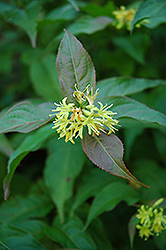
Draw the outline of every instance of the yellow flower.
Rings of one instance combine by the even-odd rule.
[[[116,130],[118,130],[114,126],[118,124],[117,120],[113,119],[113,115],[117,114],[107,110],[113,105],[107,106],[108,105],[103,106],[102,102],[98,102],[100,108],[96,107],[93,103],[98,93],[93,94],[93,88],[89,92],[88,87],[82,92],[77,89],[75,90],[73,95],[78,103],[79,106],[73,103],[67,103],[67,97],[64,98],[60,104],[54,103],[57,107],[52,110],[55,114],[49,115],[56,118],[53,122],[53,129],[57,129],[57,131],[60,135],[59,139],[65,136],[65,142],[70,141],[74,144],[74,139],[79,137],[83,140],[83,130],[86,126],[88,130],[88,134],[93,136],[95,135],[99,136],[101,131],[110,134]],[[107,132],[105,128],[108,128],[108,132]],[[84,93],[87,91],[87,94]]]
[[[139,229],[139,235],[142,239],[144,236],[146,241],[149,237],[149,236],[153,235],[153,234],[150,229],[148,225],[137,225],[136,228]]]
[[[130,27],[132,22],[134,18],[134,16],[136,12],[135,10],[131,8],[132,9],[126,9],[126,7],[124,6],[120,6],[120,9],[112,12],[116,19],[116,22],[115,20],[114,24],[117,29],[121,29],[122,27],[126,25],[127,29],[130,30]]]
[[[163,208],[155,208],[164,201],[162,200],[164,199],[158,199],[151,207],[142,205],[138,210],[138,214],[136,216],[140,221],[136,228],[139,229],[139,236],[142,238],[144,235],[146,241],[150,235],[154,235],[158,236],[161,231],[166,229],[166,216],[162,213],[164,212]]]
[[[115,17],[115,22],[114,20],[113,24],[117,29],[121,29],[122,27],[126,26],[127,30],[131,31],[130,30],[131,28],[131,24],[133,20],[136,13],[136,10],[131,8],[127,10],[125,6],[120,6],[120,9],[118,10],[113,11],[112,13]],[[145,20],[142,20],[135,25],[135,27],[140,28],[143,23],[148,24],[151,22],[147,19],[143,19]]]
[[[138,208],[138,212],[140,212],[135,216],[139,219],[141,219],[140,223],[143,224],[143,223],[147,224],[148,222],[149,220],[150,222],[150,216],[153,216],[152,210],[151,206],[149,209],[149,206],[144,206],[143,204],[139,210]]]

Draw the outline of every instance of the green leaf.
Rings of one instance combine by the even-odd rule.
[[[8,165],[8,172],[4,180],[4,197],[6,201],[9,195],[9,186],[15,171],[17,167],[23,158],[31,151],[35,151],[39,149],[44,142],[45,141],[52,135],[56,133],[51,129],[51,125],[49,124],[41,128],[35,133],[31,135],[28,136],[18,148],[14,151],[9,160]]]
[[[144,181],[145,181],[152,187],[150,188],[142,189],[141,196],[141,200],[151,201],[150,200],[158,199],[159,197],[163,197],[163,193],[166,193],[166,187],[165,183],[166,169],[161,166],[155,161],[149,157],[148,159],[148,156],[144,156],[147,158],[142,158],[142,155],[140,158],[135,161],[133,161],[133,167],[135,170],[135,174]],[[145,151],[145,155],[147,155],[149,149],[151,150],[150,146],[149,148],[149,142],[148,145],[145,139],[144,141],[144,145],[141,145],[143,151]],[[154,150],[155,153],[156,155],[156,150]],[[137,155],[137,150],[136,153]]]
[[[120,120],[122,127],[128,126],[135,126],[136,124],[141,127],[151,127],[158,128],[161,126],[166,126],[166,116],[158,111],[154,110],[143,104],[139,102],[127,97],[117,96],[113,96],[105,100],[109,103],[107,104],[113,104],[113,108],[117,113],[116,117]]]
[[[108,1],[110,2],[106,2],[106,4],[101,6],[96,3],[90,2],[84,6],[82,7],[81,5],[81,10],[82,10],[94,17],[101,16],[114,17],[112,13],[113,10],[115,10],[115,6],[113,2],[114,1]]]
[[[136,226],[139,222],[139,219],[137,219],[135,213],[131,218],[129,222],[128,227],[129,235],[131,248],[133,249],[133,244],[134,238],[136,231]]]
[[[0,137],[0,152],[4,153],[6,156],[11,157],[9,156],[13,153],[13,149],[7,137],[3,134],[1,134]]]
[[[139,22],[147,18],[150,23],[144,24],[145,25],[150,28],[154,28],[161,24],[166,22],[166,14],[165,16],[166,10],[166,1],[164,0],[144,0],[140,5],[138,10],[131,25],[131,31],[133,31],[135,25]]]
[[[85,250],[96,250],[96,247],[92,239],[88,233],[83,231],[83,225],[82,221],[78,218],[76,217],[72,217],[65,223],[63,224],[59,223],[58,217],[54,223],[56,225],[52,227],[47,227],[46,230],[48,237],[49,237],[54,241],[60,243],[62,247],[71,248]]]
[[[82,91],[89,85],[95,89],[95,70],[92,62],[90,57],[83,47],[81,43],[71,34],[69,32],[65,31],[65,33],[64,37],[61,42],[58,53],[57,58],[57,69],[61,86],[64,96],[67,96],[69,101],[74,101],[75,103],[75,98],[73,97],[73,93],[75,90],[75,85],[81,91]]]
[[[97,86],[100,90],[99,91],[98,99],[103,99],[108,96],[125,95],[129,95],[141,92],[147,89],[153,88],[158,86],[162,85],[166,86],[166,81],[164,80],[157,79],[154,80],[137,78],[129,77],[114,77],[112,78],[108,78],[97,82]]]
[[[48,15],[45,20],[54,21],[59,21],[66,20],[68,21],[73,19],[77,17],[77,13],[73,8],[71,4],[67,4],[63,6],[61,6],[52,10]]]
[[[68,1],[76,11],[79,11],[79,8],[75,0],[68,0]]]
[[[55,64],[55,56],[52,54],[48,54],[43,58],[38,61],[33,62],[30,68],[30,75],[32,82],[34,88],[37,94],[42,97],[46,100],[55,101],[60,101],[58,100],[62,99],[62,92],[59,83],[58,76]]]
[[[77,194],[76,192],[75,200],[73,204],[72,210],[71,214],[76,209],[85,201],[89,198],[96,195],[106,184],[110,183],[110,178],[109,174],[104,171],[100,171],[100,169],[94,168],[90,168],[89,165],[85,172],[85,175],[83,172],[81,175],[77,189]]]
[[[50,120],[49,113],[50,113],[52,108],[53,108],[53,104],[42,104],[38,106],[36,106],[32,105],[29,101],[24,101],[17,104],[12,107],[1,117],[0,122],[0,133],[15,132],[27,133],[38,128],[46,123]]]
[[[82,17],[72,24],[67,28],[70,32],[76,35],[84,33],[87,34],[92,34],[96,32],[104,29],[110,24],[113,22],[113,19],[109,17],[103,16],[99,16],[95,18],[94,18],[90,16],[86,16]]]
[[[135,204],[139,199],[137,193],[132,187],[127,185],[123,183],[117,182],[115,182],[108,185],[102,190],[98,194],[95,198],[91,206],[88,216],[85,226],[85,228],[87,228],[93,219],[97,217],[99,215],[106,211],[111,211],[119,202],[123,201],[127,202],[127,203],[129,206]]]
[[[123,160],[123,145],[119,138],[113,134],[109,135],[103,133],[102,132],[100,136],[93,136],[95,137],[89,136],[86,132],[83,139],[82,140],[82,145],[83,149],[92,162],[107,172],[114,175],[130,180],[131,182],[135,182],[144,185],[144,184],[137,180],[128,170],[125,166]]]
[[[92,237],[95,241],[95,243],[97,247],[97,249],[106,250],[112,250],[114,249],[110,242],[110,232],[108,235],[107,229],[106,231],[102,222],[98,216],[96,219],[92,221],[92,222],[88,228],[88,231]]]
[[[155,142],[156,147],[160,156],[160,158],[163,162],[164,164],[166,161],[166,146],[165,148],[166,142],[166,134],[162,133],[159,131],[153,131],[153,134]]]
[[[114,44],[119,48],[120,48],[124,51],[136,61],[141,64],[144,64],[145,62],[145,57],[146,53],[149,43],[149,36],[146,35],[141,33],[137,33],[127,37],[123,37],[117,36],[119,37],[114,37],[113,40]]]
[[[37,28],[37,24],[36,19],[39,14],[41,8],[40,5],[40,1],[32,1],[24,8],[26,9],[20,9],[13,5],[11,5],[4,3],[0,3],[0,13],[6,20],[7,21],[18,26],[24,30],[29,37],[33,48],[34,47],[36,46],[37,31],[36,26]]]
[[[19,250],[23,249],[32,250],[36,249],[41,250],[46,250],[46,248],[39,243],[32,235],[21,229],[15,226],[8,223],[2,222],[0,220],[0,229],[1,227],[0,234],[0,246],[2,246],[6,248],[4,249],[11,250]]]
[[[28,219],[37,218],[41,218],[43,217],[50,212],[53,207],[53,205],[48,197],[45,195],[37,193],[31,194],[30,192],[30,194],[24,197],[20,195],[15,196],[13,199],[9,199],[8,202],[4,202],[1,204],[0,211],[0,221],[3,221],[11,223],[18,226],[20,222],[24,222]]]
[[[64,204],[66,200],[70,198],[73,192],[73,187],[75,179],[79,174],[83,166],[85,158],[85,156],[79,143],[75,145],[68,143],[64,142],[63,140],[59,141],[54,139],[51,143],[53,143],[50,147],[51,154],[47,157],[46,167],[44,171],[44,176],[45,182],[48,188],[53,201],[56,205],[61,219],[63,221],[64,208]]]
[[[141,127],[141,129],[137,128],[125,128],[124,133],[124,142],[126,150],[125,151],[125,159],[128,160],[129,160],[129,159],[133,146],[134,143],[138,137],[139,136],[142,134],[143,130]]]

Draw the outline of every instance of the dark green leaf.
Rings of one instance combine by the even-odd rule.
[[[67,96],[69,101],[74,101],[75,103],[75,98],[73,97],[73,93],[75,90],[75,85],[81,91],[83,91],[90,83],[90,86],[95,88],[95,70],[92,62],[90,57],[83,47],[81,43],[71,34],[69,32],[65,31],[65,33],[64,37],[61,42],[58,53],[57,58],[57,69],[61,86],[64,96]]]
[[[44,142],[46,140],[52,135],[55,133],[52,129],[50,124],[47,125],[39,129],[36,133],[31,135],[27,137],[21,145],[14,151],[9,160],[8,165],[8,173],[5,178],[4,181],[4,198],[7,199],[9,194],[9,188],[11,180],[17,167],[23,158],[31,151],[35,151],[39,149]]]
[[[102,213],[106,211],[110,211],[122,200],[128,203],[128,205],[132,205],[136,203],[139,199],[136,192],[132,187],[127,185],[123,183],[117,182],[115,182],[111,184],[106,186],[103,190],[101,190],[95,198],[91,206],[86,223],[85,227],[86,229],[94,218],[95,218]]]
[[[92,34],[96,32],[104,29],[110,24],[113,22],[113,21],[114,20],[109,17],[104,16],[100,16],[95,18],[93,18],[89,16],[86,16],[81,18],[72,24],[67,28],[70,32],[76,35],[83,33],[88,34]]]
[[[84,34],[92,34],[96,32],[104,29],[110,24],[113,22],[113,19],[109,18],[111,17],[104,16],[100,16],[93,18],[95,17],[87,16],[83,16],[67,27],[67,30],[73,34],[75,35]],[[53,45],[53,44],[63,38],[63,33],[62,33],[59,35],[51,41],[51,45]]]
[[[56,8],[51,11],[46,18],[46,20],[52,21],[67,20],[71,20],[75,18],[76,18],[77,14],[77,13],[70,4],[66,4],[66,5]]]
[[[32,250],[36,249],[41,250],[46,250],[46,248],[39,243],[32,235],[23,230],[8,223],[2,222],[0,222],[0,229],[1,227],[0,234],[0,246],[2,246],[6,248],[4,249],[11,250],[20,250],[24,249],[28,250]]]
[[[108,96],[125,95],[129,95],[137,93],[147,89],[156,87],[162,85],[166,86],[166,81],[157,79],[158,80],[143,79],[139,78],[127,77],[116,77],[112,78],[109,78],[102,80],[97,83],[97,87],[99,87],[99,94],[98,98],[101,99],[103,99]]]
[[[78,185],[74,203],[72,208],[72,212],[76,209],[85,201],[89,198],[96,195],[106,184],[110,183],[110,175],[104,171],[100,171],[100,169],[96,168],[92,168],[88,166],[85,173],[86,174],[82,173],[81,178]]]
[[[147,18],[150,23],[144,24],[145,25],[150,28],[154,28],[161,24],[166,22],[166,14],[165,16],[166,10],[166,1],[164,0],[144,0],[140,5],[138,10],[131,25],[131,30],[133,30],[135,25],[139,22]]]
[[[43,125],[49,121],[50,120],[49,113],[51,113],[51,109],[53,108],[53,104],[42,104],[38,106],[36,106],[32,105],[29,101],[24,101],[17,104],[12,107],[1,117],[0,122],[0,133],[15,132],[27,133]]]
[[[63,247],[74,248],[84,250],[96,250],[96,247],[92,239],[88,233],[83,231],[83,225],[82,221],[79,218],[75,217],[71,217],[67,222],[63,224],[59,223],[58,218],[56,219],[54,227],[48,227],[46,230],[47,233],[50,238],[56,242],[60,243]]]
[[[54,139],[52,142],[53,143],[51,147],[50,146],[51,153],[49,157],[47,158],[46,167],[44,171],[44,176],[46,184],[48,188],[53,201],[56,204],[61,220],[63,220],[64,208],[64,204],[67,199],[71,197],[73,191],[73,187],[75,179],[78,175],[82,169],[85,158],[83,152],[79,143],[75,145],[68,143],[64,142],[64,140],[59,141]]]
[[[126,148],[125,153],[125,159],[127,159],[128,160],[133,147],[134,142],[135,142],[139,135],[140,136],[142,134],[143,130],[141,127],[141,129],[137,128],[127,128],[124,130],[125,150]]]
[[[31,41],[32,47],[35,47],[36,45],[37,31],[36,27],[37,25],[36,19],[39,14],[40,8],[40,1],[32,1],[24,8],[26,9],[20,9],[13,5],[11,5],[4,3],[0,3],[0,13],[6,20],[7,21],[19,26],[19,27],[23,29],[29,37]]]
[[[25,222],[25,220],[35,218],[41,218],[45,216],[52,209],[53,205],[50,200],[46,195],[40,194],[36,193],[38,194],[29,194],[28,196],[24,197],[19,195],[14,197],[13,199],[9,199],[8,202],[3,202],[5,203],[1,204],[0,211],[0,221],[2,221],[9,222],[18,226],[19,224],[17,223]]]
[[[114,249],[110,242],[109,237],[110,239],[110,235],[106,233],[108,231],[106,231],[102,222],[98,216],[96,219],[94,219],[88,228],[88,231],[93,238],[97,247],[97,249],[101,250],[105,249],[103,250],[112,250]]]
[[[96,3],[90,2],[88,3],[84,6],[82,7],[81,5],[81,10],[82,10],[94,17],[101,16],[114,17],[112,13],[113,10],[115,10],[115,6],[113,2],[114,1],[108,1],[110,2],[106,2],[106,4],[101,6]]]
[[[148,201],[156,199],[157,199],[164,196],[162,195],[166,193],[165,177],[166,175],[166,169],[162,167],[156,162],[150,158],[141,159],[143,158],[141,156],[139,161],[139,159],[138,159],[132,163],[136,175],[144,181],[145,181],[152,187],[150,188],[142,189],[141,196],[141,200],[145,200]],[[151,149],[145,141],[144,145],[141,145],[141,146],[145,152],[145,154],[147,154],[149,149],[151,152]],[[156,151],[154,151],[155,153],[156,155]],[[136,154],[138,153],[137,151]]]
[[[145,56],[147,49],[147,48],[149,44],[149,38],[147,35],[140,33],[136,33],[131,36],[125,37],[121,37],[119,36],[114,38],[113,40],[114,44],[120,48],[124,51],[135,60],[139,63],[142,64],[146,63],[145,62]]]
[[[139,222],[139,219],[137,219],[135,213],[131,218],[128,225],[129,236],[130,240],[131,247],[133,250],[133,244],[134,238],[136,231],[136,226]]]
[[[133,176],[128,170],[125,166],[123,160],[123,145],[119,138],[113,134],[109,135],[103,133],[99,136],[93,136],[95,137],[89,136],[86,132],[82,141],[82,145],[83,149],[92,162],[107,172],[114,175],[130,180],[131,182],[135,182],[144,185]]]
[[[33,86],[37,94],[42,97],[46,100],[54,101],[58,101],[62,98],[62,94],[61,89],[59,83],[58,76],[55,64],[55,56],[51,54],[48,55],[38,61],[33,62],[30,68],[30,78],[31,76]]]
[[[166,161],[166,135],[162,133],[159,131],[154,131],[153,134],[155,141],[156,146],[158,150],[158,152],[160,156],[160,157],[163,161],[164,164]]]

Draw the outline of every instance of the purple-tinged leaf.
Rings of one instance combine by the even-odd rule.
[[[64,37],[61,42],[58,53],[56,62],[59,79],[64,96],[67,96],[69,101],[71,101],[75,102],[75,98],[73,97],[73,93],[75,90],[75,86],[76,86],[78,90],[82,91],[89,85],[95,89],[95,83],[96,85],[95,76],[95,70],[93,64],[89,55],[83,47],[81,43],[70,33],[66,30],[65,33]]]
[[[28,101],[24,101],[17,104],[12,107],[1,117],[0,122],[0,134],[10,132],[16,132],[27,133],[38,128],[39,127],[45,124],[50,120],[49,113],[50,113],[52,108],[53,108],[53,104],[48,103],[46,104],[42,104],[38,106],[35,106]]]
[[[82,145],[83,149],[92,162],[104,170],[109,173],[129,180],[129,181],[138,183],[138,184],[146,186],[146,185],[142,183],[133,176],[128,170],[125,165],[123,161],[123,151],[124,151],[122,142],[121,141],[118,137],[113,134],[109,135],[102,133],[99,137],[97,136],[92,137],[86,133],[85,133],[82,141]]]

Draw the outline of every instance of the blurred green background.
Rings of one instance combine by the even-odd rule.
[[[136,203],[143,204],[166,196],[166,131],[164,127],[154,127],[146,125],[147,127],[136,126],[131,128],[122,127],[117,134],[123,142],[125,150],[124,160],[128,169],[139,179],[152,187],[134,190],[133,197],[137,196],[135,201],[124,200],[121,195],[112,207],[103,210],[83,233],[82,230],[94,199],[109,185],[115,182],[119,183],[116,190],[128,182],[111,175],[94,166],[80,149],[80,141],[77,145],[77,150],[73,151],[71,146],[57,140],[56,136],[44,142],[38,151],[30,152],[21,162],[15,174],[11,184],[11,194],[7,203],[3,198],[3,179],[7,171],[7,162],[13,151],[17,149],[26,138],[27,134],[15,133],[9,133],[0,137],[0,250],[9,249],[16,250],[29,249],[89,249],[106,250],[117,249],[126,250],[131,249],[128,230],[128,224],[132,215],[136,213]],[[68,30],[79,39],[92,58],[96,71],[97,81],[118,76],[159,80],[154,87],[148,86],[137,93],[126,94],[127,96],[145,104],[150,107],[166,115],[166,85],[165,78],[166,32],[165,15],[161,16],[163,19],[151,25],[146,24],[134,29],[132,33],[124,27],[117,29],[113,24],[115,17],[112,12],[122,5],[137,9],[141,1],[118,1],[91,0],[87,1],[17,0],[0,2],[0,89],[0,118],[13,105],[24,100],[29,100],[36,105],[45,102],[59,102],[63,97],[59,82],[55,63],[59,45],[64,33],[64,29]],[[166,235],[164,231],[160,236],[151,238],[146,242],[138,237],[137,232],[134,241],[134,249],[162,249],[166,249]],[[73,173],[71,185],[65,190],[65,195],[62,191],[66,184],[60,186],[70,171],[70,164],[78,171]],[[61,165],[66,164],[61,161],[64,155],[68,155],[70,163],[68,173],[62,173]],[[65,214],[62,225],[58,216],[61,212]],[[105,203],[110,197],[104,195],[101,202]],[[50,179],[53,172],[55,180]],[[28,134],[35,135],[34,130]],[[57,162],[52,170],[53,162]]]

